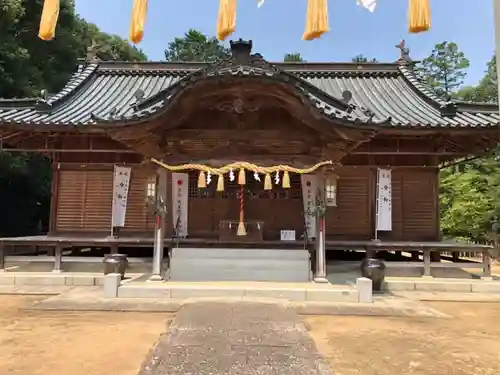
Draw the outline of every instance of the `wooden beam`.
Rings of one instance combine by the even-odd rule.
[[[312,142],[315,144],[319,144],[319,138],[312,136],[310,132],[289,130],[291,131],[277,130],[243,130],[222,128],[220,129],[180,129],[173,131],[166,131],[163,135],[164,138],[169,141],[194,140],[199,140],[201,141],[222,139],[232,141],[243,141],[259,139],[264,139],[282,141],[295,141]]]
[[[217,158],[207,159],[193,155],[186,157],[181,157],[177,155],[175,156],[164,156],[161,160],[163,163],[171,165],[194,164],[200,164],[209,165],[213,167],[218,167],[233,163],[237,161],[246,161],[261,166],[271,166],[283,164],[300,168],[309,167],[322,161],[324,161],[317,157],[295,155],[293,156],[283,156],[279,155],[271,157],[268,157],[260,155],[250,155],[244,156],[240,159],[237,159],[224,155]]]

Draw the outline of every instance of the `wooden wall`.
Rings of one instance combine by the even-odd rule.
[[[379,232],[379,238],[389,240],[403,240],[428,241],[437,240],[439,236],[438,169],[434,168],[395,167],[392,171],[392,198],[393,230],[389,232]],[[344,167],[337,170],[339,176],[338,187],[337,207],[332,207],[328,209],[326,224],[326,235],[332,239],[373,239],[375,226],[376,167],[354,167]]]
[[[57,187],[54,217],[53,232],[78,232],[99,233],[104,232],[109,233],[111,229],[111,217],[113,182],[113,165],[86,165],[60,164],[57,174],[58,187]],[[125,227],[121,231],[125,233],[142,233],[151,232],[154,227],[154,216],[149,213],[145,204],[146,189],[148,178],[154,175],[154,171],[135,165],[132,169],[130,188],[128,197]]]
[[[53,206],[53,222],[51,226],[53,232],[110,233],[112,197],[113,165],[83,165],[62,163],[57,171],[57,186],[52,189],[57,201]],[[379,238],[389,240],[437,240],[439,236],[438,177],[436,168],[417,168],[395,167],[392,174],[393,208],[393,232],[379,232]],[[326,232],[328,239],[365,240],[373,239],[374,233],[376,168],[364,166],[347,166],[338,169],[338,207],[328,208]],[[299,175],[291,175],[292,189],[276,187],[271,192],[265,191],[249,174],[245,191],[245,204],[246,220],[263,220],[266,239],[278,239],[280,229],[293,229],[302,234],[304,226],[302,200]],[[190,173],[189,194],[189,222],[188,229],[190,236],[216,237],[220,220],[238,220],[239,202],[238,198],[239,186],[226,180],[225,192],[221,194],[214,191],[216,183],[215,179],[208,189],[201,191],[197,188],[197,173]],[[145,205],[147,180],[155,176],[154,169],[133,165],[125,226],[121,233],[153,235],[154,218]],[[171,220],[169,220],[166,233],[171,233]]]

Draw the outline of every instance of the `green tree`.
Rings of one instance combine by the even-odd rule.
[[[431,55],[423,60],[417,67],[417,69],[423,79],[435,92],[438,96],[445,99],[450,97],[453,92],[462,84],[467,73],[466,72],[470,65],[469,61],[465,56],[463,52],[459,51],[457,44],[445,41],[437,44],[432,51]]]
[[[446,168],[441,173],[441,228],[445,236],[457,238],[465,238],[476,241],[482,241],[486,240],[495,220],[500,217],[500,173],[499,175],[500,165],[497,155],[476,161],[461,166],[461,170],[457,172],[452,168]]]
[[[145,60],[146,56],[140,51],[121,38],[103,33],[95,26],[78,17],[73,0],[61,0],[60,16],[54,40],[47,42],[37,38],[43,0],[0,0],[0,97],[28,97],[39,96],[42,88],[51,93],[59,91],[76,69],[79,58],[85,58],[90,45],[98,46],[96,53],[99,58],[109,60]],[[50,203],[50,163],[40,155],[0,152],[0,220],[0,235],[22,235],[35,233],[41,220],[47,226]]]
[[[369,59],[365,56],[363,54],[359,54],[352,58],[352,62],[357,63],[375,63],[379,62],[375,58]]]
[[[286,53],[284,57],[284,62],[306,62],[302,57],[300,53],[294,52],[296,53]]]
[[[88,47],[93,43],[98,44],[102,59],[125,60],[145,60],[146,56],[142,52],[131,46],[123,39],[103,33],[94,25],[88,23],[77,16],[73,0],[62,0],[58,25],[56,31],[56,37],[51,41],[42,41],[37,37],[43,0],[0,0],[0,97],[38,96],[41,90],[45,89],[51,92],[56,92],[66,83],[69,77],[75,70],[79,59],[86,56]]]
[[[498,82],[496,64],[496,58],[494,55],[491,60],[487,64],[487,69],[483,78],[482,78],[477,86],[467,86],[462,88],[452,95],[453,97],[459,100],[473,102],[498,103]]]
[[[215,37],[209,37],[194,29],[190,29],[183,37],[178,37],[168,44],[168,48],[164,52],[166,61],[188,61],[213,62],[228,58],[231,54],[229,49],[225,48]]]
[[[486,102],[498,102],[498,80],[497,71],[496,56],[493,56],[491,60],[487,63],[487,69],[484,77],[480,81],[476,89],[477,91],[477,101]]]

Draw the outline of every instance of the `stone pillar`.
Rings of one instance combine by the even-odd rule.
[[[327,283],[326,262],[326,248],[325,223],[326,211],[325,192],[325,179],[323,173],[318,173],[318,188],[315,211],[316,211],[316,249],[315,247],[316,255],[315,259],[316,261],[316,266],[314,278],[314,282],[321,283]]]
[[[158,281],[163,280],[162,267],[163,262],[164,244],[166,213],[161,207],[166,207],[167,201],[167,171],[163,168],[159,168],[157,172],[158,174],[158,179],[156,195],[157,202],[156,203],[156,211],[155,226],[154,239],[152,276],[151,276],[150,280]]]
[[[62,271],[62,250],[63,250],[61,245],[56,245],[54,253],[54,266],[52,272],[57,273],[63,272]]]

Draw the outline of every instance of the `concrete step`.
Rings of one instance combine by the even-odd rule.
[[[300,259],[296,260],[292,259],[255,259],[241,258],[237,259],[233,258],[183,258],[173,257],[170,263],[172,268],[174,267],[213,268],[211,269],[219,268],[223,269],[227,268],[236,269],[245,269],[252,268],[265,270],[288,269],[293,270],[308,267],[308,259]]]
[[[309,259],[309,253],[307,250],[299,249],[245,249],[223,248],[172,248],[172,258],[182,257],[180,258],[235,258],[240,259],[242,258],[255,259]]]
[[[234,268],[204,268],[204,269],[188,267],[172,267],[170,271],[170,280],[173,281],[257,281],[280,282],[306,282],[310,280],[310,272],[308,268],[288,270],[290,269],[265,269],[261,270],[253,268],[249,268],[245,269],[241,268],[238,269]]]
[[[170,280],[175,281],[251,281],[306,282],[310,280],[310,265],[309,254],[307,250],[256,249],[207,248],[174,248],[170,264]]]
[[[358,302],[359,294],[356,289],[348,286],[336,286],[324,284],[320,285],[316,285],[312,283],[295,283],[291,284],[275,283],[213,283],[207,282],[199,283],[193,282],[183,283],[167,282],[161,283],[156,284],[154,283],[136,283],[124,284],[118,288],[118,297],[129,298],[159,298],[163,299],[210,298],[268,298],[292,301],[303,301],[318,302],[322,301],[333,302]]]

